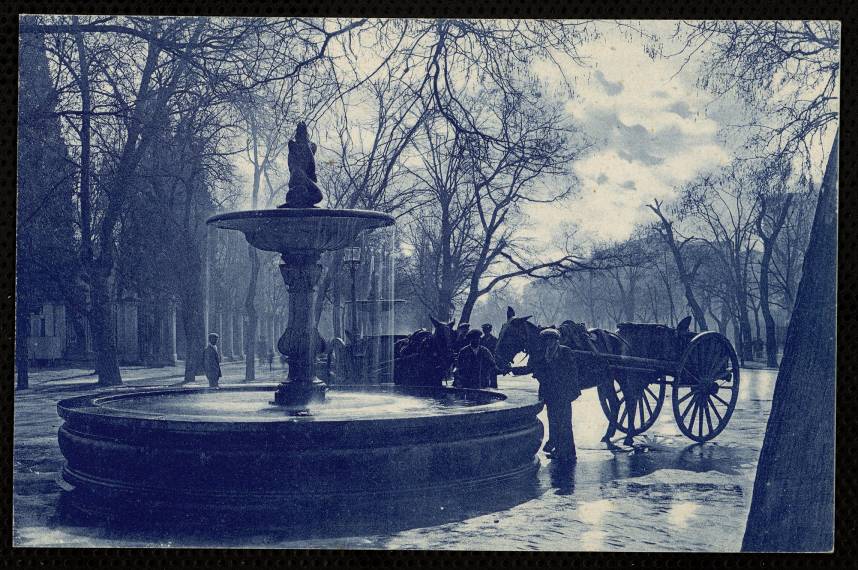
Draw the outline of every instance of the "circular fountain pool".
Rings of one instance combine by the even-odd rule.
[[[380,512],[411,498],[508,485],[532,476],[543,429],[536,416],[542,405],[531,400],[488,391],[441,388],[407,388],[372,386],[341,387],[330,391],[327,403],[309,407],[309,415],[293,416],[286,409],[268,404],[273,385],[257,385],[240,387],[156,389],[90,395],[61,401],[57,410],[65,422],[59,432],[60,447],[68,462],[62,476],[70,504],[79,511],[160,523],[178,517],[185,521],[227,520],[236,516],[245,521],[345,516],[356,509],[369,507]]]

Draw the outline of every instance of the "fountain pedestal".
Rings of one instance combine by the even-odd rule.
[[[272,403],[299,411],[304,410],[310,404],[324,401],[327,387],[316,375],[316,355],[324,349],[324,343],[316,328],[314,310],[315,293],[322,271],[320,260],[322,253],[339,250],[353,245],[364,232],[393,225],[393,216],[380,212],[357,210],[339,210],[316,208],[281,208],[270,210],[256,210],[226,213],[210,218],[207,223],[219,228],[239,231],[244,234],[249,244],[261,250],[276,252],[281,255],[281,274],[289,293],[289,310],[287,327],[277,343],[278,351],[287,357],[289,365],[288,378],[277,387]]]
[[[287,327],[278,342],[278,350],[287,357],[289,365],[288,379],[279,385],[275,393],[274,404],[284,406],[301,408],[313,403],[324,401],[327,386],[315,376],[315,356],[324,346],[314,322],[313,305],[315,290],[322,272],[322,267],[319,263],[320,251],[310,251],[300,253],[282,254],[280,271],[289,293],[289,310]]]

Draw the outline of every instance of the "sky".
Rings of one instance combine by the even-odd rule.
[[[568,75],[576,75],[575,96],[566,103],[566,109],[595,147],[573,166],[577,180],[575,196],[561,205],[534,205],[527,210],[529,218],[540,221],[526,229],[537,240],[548,243],[571,224],[578,226],[578,234],[594,240],[621,240],[629,237],[636,224],[647,221],[653,215],[644,207],[654,199],[668,200],[675,195],[676,188],[704,171],[728,162],[731,152],[718,139],[719,115],[710,109],[713,97],[696,87],[696,70],[691,66],[680,72],[681,58],[653,59],[645,53],[642,41],[625,37],[612,25],[602,27],[600,38],[583,46],[581,52],[587,59],[587,67],[570,70]],[[673,24],[653,22],[643,24],[644,28],[669,33]],[[539,72],[544,78],[558,72],[546,63]]]
[[[560,237],[577,227],[576,235],[588,242],[620,241],[629,237],[637,225],[651,221],[654,215],[645,207],[655,199],[669,201],[678,194],[678,188],[699,174],[728,163],[734,154],[722,131],[727,124],[741,122],[744,112],[739,103],[727,97],[719,98],[697,86],[698,70],[694,62],[682,68],[684,57],[651,58],[641,37],[617,26],[614,22],[598,23],[599,37],[582,45],[579,54],[586,62],[581,65],[557,56],[567,77],[573,80],[573,95],[566,95],[565,109],[593,146],[572,167],[575,177],[568,180],[546,179],[545,184],[572,185],[575,193],[561,204],[528,204],[525,209],[525,225],[519,231],[548,257],[556,256],[564,245]],[[626,22],[662,38],[664,53],[676,53],[679,47],[671,37],[676,23],[662,21]],[[561,84],[557,66],[547,62],[536,62],[531,70],[550,86]],[[325,132],[315,131],[322,149],[335,141],[325,141]],[[238,169],[249,182],[251,170],[241,163]],[[820,146],[820,163],[827,154],[827,147]],[[351,112],[360,114],[356,107]]]
[[[525,211],[528,224],[521,232],[549,251],[563,245],[557,238],[573,225],[578,227],[578,234],[594,241],[621,240],[629,236],[636,225],[652,216],[644,206],[655,198],[668,199],[674,195],[676,187],[691,179],[700,172],[727,162],[731,153],[715,139],[724,117],[723,104],[714,110],[706,108],[714,97],[696,87],[696,71],[692,66],[677,74],[681,58],[655,60],[647,55],[639,38],[624,36],[613,23],[600,24],[600,37],[582,46],[580,53],[586,60],[585,67],[571,62],[563,63],[567,76],[573,80],[574,96],[566,101],[565,109],[594,146],[573,167],[575,178],[573,198],[561,204],[530,204]],[[552,63],[535,63],[532,70],[545,82],[559,84],[560,74]],[[657,31],[668,39],[675,25],[668,22],[646,22],[640,25],[648,31]],[[249,183],[253,173],[245,160],[238,160],[239,174]],[[322,141],[326,133],[317,131],[321,148],[336,141]],[[552,180],[544,183],[570,185],[570,180]]]

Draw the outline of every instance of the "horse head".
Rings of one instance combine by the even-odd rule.
[[[433,325],[432,337],[431,340],[433,356],[440,359],[439,364],[442,368],[453,364],[453,349],[455,338],[455,333],[454,329],[455,323],[455,319],[446,323],[438,320],[430,315],[429,318]]]
[[[537,349],[539,327],[529,321],[531,316],[516,317],[513,308],[507,307],[507,320],[501,328],[495,350],[495,357],[499,366],[508,367],[515,356],[521,352],[532,353]]]

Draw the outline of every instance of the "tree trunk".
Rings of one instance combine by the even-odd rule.
[[[471,315],[476,302],[477,296],[475,295],[469,294],[463,306],[459,320],[459,322],[470,322]]]
[[[762,332],[761,328],[759,315],[760,311],[758,306],[752,306],[754,318],[755,335],[753,341],[754,342],[762,336]]]
[[[96,368],[98,376],[98,384],[102,386],[114,386],[123,384],[118,364],[118,355],[116,339],[116,328],[112,288],[112,279],[104,274],[105,270],[99,269],[94,272],[92,283],[92,305],[89,312],[89,319],[96,351]]]
[[[247,317],[247,327],[245,333],[245,381],[255,381],[257,335],[258,325],[258,317],[255,304],[258,277],[260,265],[258,253],[253,246],[248,246],[248,253],[251,263],[251,274],[245,301],[245,309]]]
[[[763,253],[760,264],[760,279],[759,283],[760,297],[760,306],[762,310],[766,334],[766,344],[767,366],[774,368],[777,367],[777,335],[776,326],[771,312],[770,301],[770,288],[769,273],[774,252],[774,245],[786,221],[793,199],[793,195],[788,195],[785,199],[780,212],[778,216],[774,218],[774,223],[771,233],[766,236],[763,221],[768,200],[764,196],[761,201],[761,212],[757,222],[757,229],[763,243]]]
[[[707,331],[708,327],[706,322],[705,315],[694,294],[692,286],[693,276],[686,269],[685,262],[680,247],[676,242],[672,224],[661,212],[661,203],[657,201],[652,205],[648,207],[656,214],[660,221],[662,229],[660,234],[670,250],[677,268],[679,278],[683,285],[685,296],[693,317],[697,325],[699,331]]]
[[[184,383],[194,382],[197,375],[203,373],[203,351],[205,347],[207,330],[205,326],[204,315],[206,310],[201,280],[199,278],[194,286],[180,288],[180,307],[179,314],[182,321],[182,327],[185,339],[185,360]]]
[[[343,304],[341,287],[342,283],[342,279],[333,279],[332,284],[332,322],[333,336],[336,338],[344,338],[343,325],[343,319],[342,306]],[[316,323],[318,327],[318,318]]]
[[[748,354],[751,347],[752,339],[752,332],[748,312],[747,292],[743,283],[739,278],[741,274],[737,268],[735,271],[736,277],[735,290],[735,294],[739,335],[737,343],[741,362],[743,366],[747,360],[753,360],[753,354]]]
[[[777,367],[777,335],[775,322],[771,312],[770,304],[769,275],[768,276],[771,257],[771,249],[767,241],[764,241],[764,251],[761,262],[759,287],[760,289],[760,305],[763,315],[766,337],[766,344],[767,366],[774,368]]]
[[[752,502],[742,546],[744,551],[832,551],[834,535],[834,487],[836,316],[837,260],[837,191],[839,130],[834,139],[819,197],[793,315],[788,328],[781,367],[778,375],[769,419],[758,466]]]
[[[738,318],[734,317],[732,320],[733,338],[734,347],[741,348],[742,342],[742,337],[741,326]],[[739,351],[740,362],[743,367],[745,363],[743,355],[740,349]]]
[[[15,362],[17,377],[16,389],[21,390],[28,389],[29,343],[30,330],[29,313],[29,301],[24,293],[19,289],[16,302]]]

